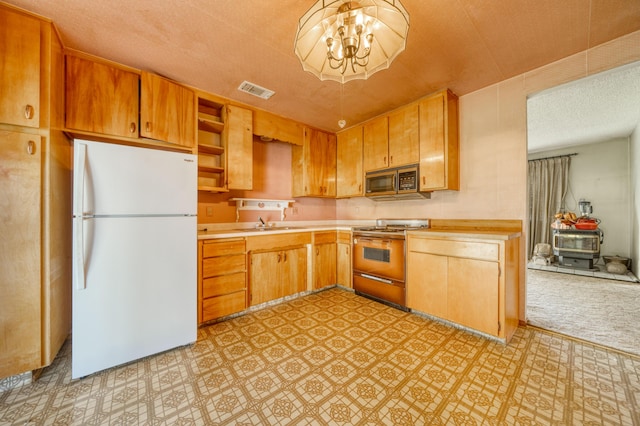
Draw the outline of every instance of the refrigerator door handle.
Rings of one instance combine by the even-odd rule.
[[[74,169],[76,172],[74,173],[73,192],[73,217],[80,217],[83,215],[84,199],[85,170],[86,162],[86,153],[87,145],[82,143],[76,142],[74,147],[75,151],[74,162]]]
[[[85,173],[86,157],[86,144],[76,143],[74,148],[76,151],[74,158],[74,167],[77,173],[74,173],[73,192],[74,194],[73,217],[73,257],[75,276],[75,288],[78,290],[86,289],[84,249],[84,229],[83,218]]]

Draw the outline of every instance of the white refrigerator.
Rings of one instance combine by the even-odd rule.
[[[197,327],[197,159],[195,155],[81,140],[74,140],[72,341],[72,378],[76,378],[196,341]]]

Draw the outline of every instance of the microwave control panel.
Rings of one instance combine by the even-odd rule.
[[[416,170],[409,170],[411,171],[401,172],[398,173],[398,191],[409,191],[417,189],[417,174]]]

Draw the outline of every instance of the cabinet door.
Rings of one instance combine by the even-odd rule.
[[[253,188],[253,148],[252,111],[244,108],[229,105],[226,107],[225,128],[226,148],[227,160],[226,158],[227,184],[227,189],[250,190]]]
[[[385,116],[373,120],[364,124],[363,133],[364,148],[363,149],[363,166],[365,172],[373,170],[385,168],[389,166],[388,157],[388,118]]]
[[[363,126],[357,126],[337,134],[337,184],[336,193],[338,198],[351,197],[358,197],[363,195]]]
[[[38,128],[40,123],[40,23],[38,19],[2,8],[0,12],[0,70],[2,70],[2,77],[0,81],[0,123]]]
[[[331,134],[314,129],[306,129],[305,130],[305,162],[307,165],[307,177],[305,186],[308,190],[307,195],[313,196],[330,197],[335,197],[336,193],[336,136]]]
[[[458,122],[457,99],[451,92],[443,91],[420,102],[419,106],[420,148],[420,191],[443,190],[459,190]]]
[[[281,279],[283,291],[282,296],[286,296],[298,293],[306,290],[307,274],[307,249],[304,247],[299,247],[282,251],[282,272]]]
[[[42,142],[38,136],[4,131],[0,131],[0,236],[0,295],[0,378],[39,368],[41,364],[41,231],[41,174]]]
[[[448,259],[446,256],[442,256],[418,252],[410,252],[408,257],[407,274],[407,307],[445,319],[447,319],[447,283]]]
[[[129,71],[86,59],[68,55],[66,59],[66,128],[102,134],[138,138],[139,84],[139,75]]]
[[[254,306],[282,297],[283,292],[280,280],[281,272],[281,264],[283,257],[280,251],[251,253],[250,258],[250,305]]]
[[[326,243],[324,244],[318,244],[314,246],[313,275],[313,288],[314,290],[323,288],[332,285],[336,283],[336,271],[337,243]]]
[[[395,167],[410,164],[414,164],[418,163],[420,159],[419,150],[419,118],[418,105],[415,104],[395,112],[388,116],[388,143],[389,167]]]
[[[499,310],[499,264],[495,262],[484,261],[471,259],[450,257],[448,261],[448,287],[447,296],[448,316],[451,321],[492,335],[498,335]]]
[[[142,137],[154,139],[190,148],[195,146],[195,95],[192,91],[169,80],[153,74],[142,72],[141,77],[140,116],[140,133]]]
[[[337,243],[337,283],[348,288],[352,288],[352,271],[351,248],[351,243]]]

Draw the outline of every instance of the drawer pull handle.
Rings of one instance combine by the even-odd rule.
[[[32,105],[28,104],[25,107],[24,114],[26,119],[33,119],[35,111],[35,109]]]
[[[132,122],[130,123],[130,127],[129,129],[130,133],[135,133],[136,131],[136,127],[137,129],[136,123]]]
[[[29,140],[27,146],[27,150],[28,154],[33,155],[35,154],[36,146],[35,142],[33,140]]]

